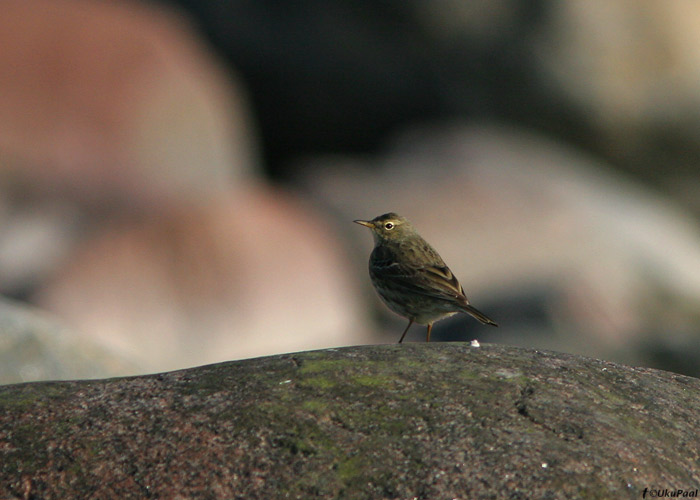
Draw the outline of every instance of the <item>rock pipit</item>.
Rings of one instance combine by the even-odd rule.
[[[435,249],[426,242],[415,230],[408,220],[394,213],[388,213],[377,217],[370,221],[358,220],[353,221],[371,229],[375,244],[369,260],[369,271],[372,283],[383,301],[394,312],[408,319],[409,323],[398,342],[401,343],[413,322],[427,326],[427,334],[426,341],[429,342],[433,323],[460,312],[469,314],[484,324],[498,326],[495,322],[469,304],[468,300],[461,285]]]

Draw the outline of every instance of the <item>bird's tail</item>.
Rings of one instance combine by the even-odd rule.
[[[475,318],[484,324],[493,326],[497,327],[498,324],[469,304],[465,304],[467,305],[462,305],[462,310]]]

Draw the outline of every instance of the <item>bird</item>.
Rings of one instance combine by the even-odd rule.
[[[372,284],[383,301],[391,311],[410,320],[398,343],[402,342],[412,324],[415,323],[427,326],[426,342],[430,342],[431,330],[435,322],[461,312],[469,314],[484,324],[496,327],[497,323],[471,305],[458,280],[435,249],[419,235],[409,220],[395,213],[391,212],[376,217],[371,220],[356,220],[352,221],[371,230],[375,245],[369,260],[369,272]]]

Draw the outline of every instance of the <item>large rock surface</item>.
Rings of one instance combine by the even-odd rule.
[[[357,347],[259,358],[149,376],[109,380],[25,384],[0,388],[0,498],[401,498],[442,499],[449,498],[641,498],[644,488],[696,488],[700,483],[700,380],[651,369],[633,368],[582,357],[492,345],[480,347],[451,343]]]

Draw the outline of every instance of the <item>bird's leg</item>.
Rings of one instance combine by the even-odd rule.
[[[432,327],[432,323],[427,325],[427,333],[426,342],[430,342],[430,339]]]
[[[398,343],[402,343],[403,340],[406,334],[413,322],[413,321],[414,320],[410,319],[408,325],[404,331]]]

